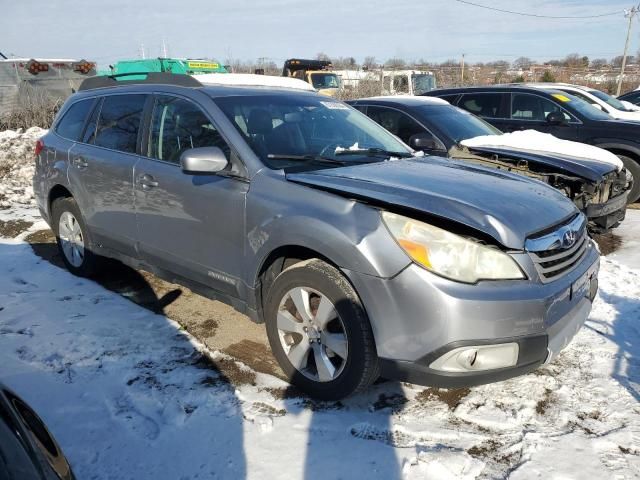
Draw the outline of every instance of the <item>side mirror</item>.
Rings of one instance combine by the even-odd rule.
[[[548,114],[546,118],[547,123],[554,125],[562,125],[568,123],[568,121],[563,113],[559,111],[553,111]]]
[[[191,174],[214,174],[223,170],[227,167],[228,161],[225,155],[221,149],[217,147],[201,147],[185,150],[180,157],[180,164],[184,173]]]
[[[603,107],[600,104],[596,103],[592,103],[591,105],[596,108],[602,111],[604,111]]]
[[[409,138],[409,146],[415,150],[436,150],[440,149],[439,143],[433,135],[427,132],[415,134]]]

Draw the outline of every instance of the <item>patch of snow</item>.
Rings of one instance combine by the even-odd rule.
[[[218,73],[211,73],[209,74],[201,74],[196,77],[198,81],[206,85],[220,85],[243,86],[259,86],[285,88],[292,89],[310,91],[315,91],[312,85],[299,79],[288,77],[282,77],[266,75],[246,74]]]
[[[608,257],[632,268],[640,270],[640,210],[631,209],[627,209],[625,219],[619,227],[612,231],[611,235],[620,239],[621,243],[620,247],[616,249],[613,253],[609,254]]]
[[[36,140],[46,134],[47,130],[35,126],[24,131],[20,129],[16,131],[12,130],[0,131],[0,208],[8,208],[17,204],[29,205],[35,202],[32,185],[32,180],[35,168],[34,159],[34,150]]]
[[[626,108],[635,112],[640,111],[640,107],[632,103],[625,100],[620,100],[620,101]]]
[[[401,478],[405,479],[540,478],[638,478],[640,470],[640,272],[603,257],[599,293],[587,324],[553,362],[523,377],[455,393],[395,382],[381,382],[365,393],[340,402],[322,402],[272,393],[286,390],[287,384],[269,375],[257,374],[255,384],[234,384],[221,366],[226,362],[245,372],[249,368],[218,352],[212,352],[169,318],[145,309],[87,279],[75,277],[35,255],[31,247],[19,239],[0,239],[0,379],[33,406],[60,442],[78,478],[176,479],[181,478]],[[25,208],[0,211],[2,219],[18,218]],[[639,236],[640,226],[631,226],[629,234]],[[42,228],[41,221],[30,230]]]
[[[559,139],[553,135],[531,130],[526,130],[496,135],[485,135],[461,141],[461,144],[468,147],[501,147],[540,152],[549,152],[574,157],[600,161],[612,165],[619,171],[623,168],[623,163],[616,155],[603,149],[582,143]]]

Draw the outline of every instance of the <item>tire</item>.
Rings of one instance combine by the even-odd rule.
[[[89,277],[96,274],[99,257],[92,252],[92,245],[91,236],[77,204],[73,198],[67,197],[55,200],[52,205],[52,227],[55,235],[59,253],[67,269],[76,276]]]
[[[308,395],[321,400],[338,400],[365,389],[379,377],[379,364],[372,330],[365,311],[354,289],[342,274],[334,267],[318,259],[311,259],[293,265],[283,271],[276,277],[267,294],[264,311],[267,334],[274,355],[292,384]],[[300,310],[295,305],[304,305]],[[306,310],[305,315],[300,314],[302,310]]]
[[[627,201],[628,204],[635,203],[640,197],[640,164],[634,159],[630,157],[623,155],[617,154],[618,158],[622,161],[626,169],[632,174],[633,178],[633,185],[628,196]]]

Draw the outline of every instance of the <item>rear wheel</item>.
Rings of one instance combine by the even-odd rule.
[[[77,204],[73,198],[68,197],[55,200],[52,205],[52,225],[56,238],[59,252],[65,265],[70,272],[79,276],[90,276],[96,272],[98,257],[91,250],[91,240],[89,232]]]
[[[272,350],[281,367],[291,382],[310,396],[325,400],[337,400],[367,388],[379,375],[378,360],[372,330],[365,312],[354,289],[337,269],[317,258],[296,264],[286,269],[276,277],[267,295],[265,313],[267,333]]]
[[[633,185],[628,196],[627,201],[628,204],[636,202],[640,197],[640,164],[634,159],[630,157],[623,155],[617,154],[617,155],[623,163],[626,169],[632,174],[633,178]]]

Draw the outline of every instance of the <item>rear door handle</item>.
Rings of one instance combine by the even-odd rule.
[[[80,156],[76,156],[72,161],[74,166],[80,169],[84,169],[84,168],[88,167],[88,163],[84,158]]]
[[[144,190],[157,187],[159,184],[151,175],[145,174],[138,177],[138,182]]]

